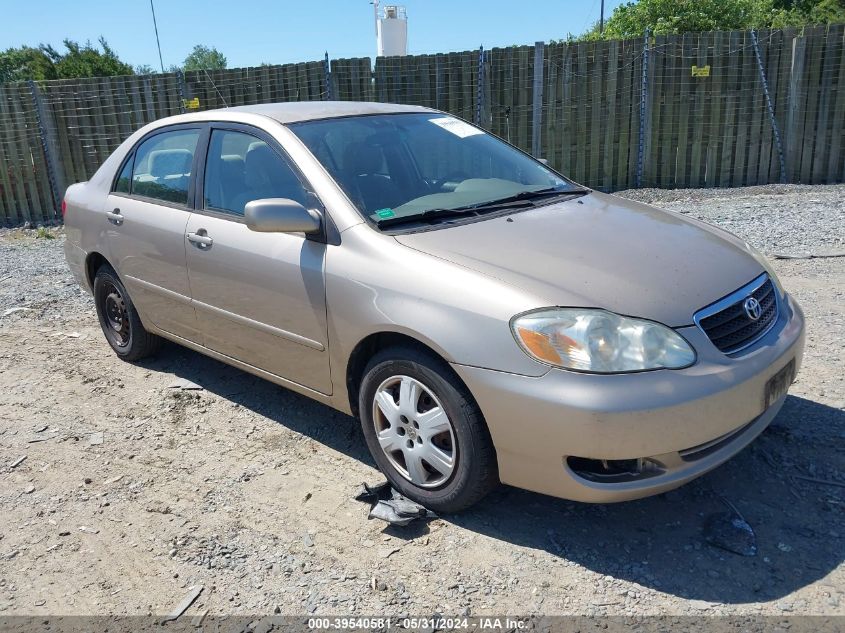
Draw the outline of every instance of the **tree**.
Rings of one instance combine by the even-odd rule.
[[[183,68],[185,71],[194,70],[221,70],[227,68],[227,58],[214,47],[209,48],[203,45],[196,45],[184,61]]]
[[[55,67],[57,78],[74,78],[128,75],[134,74],[132,67],[121,61],[110,47],[104,37],[100,37],[98,41],[103,50],[102,53],[88,41],[84,46],[66,38],[63,43],[68,52],[61,54],[50,46],[42,46],[41,48],[47,56],[51,58]]]
[[[660,35],[719,30],[740,30],[758,28],[826,24],[845,21],[845,2],[841,0],[639,0],[621,5],[615,9],[606,23],[604,33],[599,33],[597,24],[580,39],[619,39],[639,37],[648,29],[654,34]]]
[[[26,46],[8,49],[0,53],[0,83],[10,81],[41,80],[122,75],[130,75],[134,73],[131,66],[121,61],[102,36],[99,40],[102,52],[88,42],[84,46],[68,39],[63,41],[66,50],[63,54],[51,46],[42,44],[37,48]]]
[[[794,26],[828,24],[845,22],[845,2],[841,0],[769,0],[761,3],[761,14],[770,18],[770,27],[781,28],[785,26]]]
[[[16,48],[10,48],[0,53],[0,83],[15,81],[56,79],[55,68],[51,59],[41,49],[27,46]]]
[[[157,72],[155,68],[148,64],[143,64],[135,66],[134,71],[136,75],[147,75],[156,74]]]
[[[614,39],[638,37],[648,28],[652,33],[659,35],[706,31],[743,29],[748,27],[755,10],[755,0],[641,0],[622,5],[616,8],[607,22],[604,37]]]

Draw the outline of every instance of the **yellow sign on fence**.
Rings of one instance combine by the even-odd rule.
[[[200,102],[198,97],[195,97],[191,99],[182,99],[183,106],[187,109],[194,110],[200,108]]]
[[[694,65],[691,68],[691,76],[696,77],[710,77],[710,65],[701,66],[701,67]]]

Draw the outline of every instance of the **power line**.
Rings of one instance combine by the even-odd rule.
[[[156,39],[162,74],[165,72],[161,50],[156,18],[153,0],[150,0],[152,14],[154,25]]]
[[[599,33],[600,35],[603,34],[604,28],[605,4],[604,0],[601,0],[600,18]]]

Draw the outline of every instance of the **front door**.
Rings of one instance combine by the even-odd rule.
[[[305,185],[273,142],[235,129],[214,128],[211,133],[197,212],[190,217],[186,230],[187,264],[194,309],[207,347],[276,375],[323,393],[331,393],[328,354],[324,272],[325,244],[306,239],[304,234],[258,233],[250,231],[243,221],[244,206],[251,200],[265,198],[289,198],[305,203],[307,197]]]
[[[184,232],[190,216],[189,193],[194,157],[201,132],[199,128],[181,128],[166,129],[143,140],[127,158],[107,200],[102,222],[107,229],[111,260],[145,322],[187,340],[198,341],[197,324],[194,310],[190,303],[191,296],[186,265]]]

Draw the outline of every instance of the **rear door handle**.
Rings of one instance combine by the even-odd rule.
[[[199,249],[205,250],[211,247],[213,243],[213,239],[209,237],[204,229],[200,229],[195,233],[186,233],[187,240]]]
[[[106,212],[105,214],[108,220],[112,223],[116,225],[120,225],[123,223],[124,219],[121,213],[119,208],[115,208],[112,212]]]

